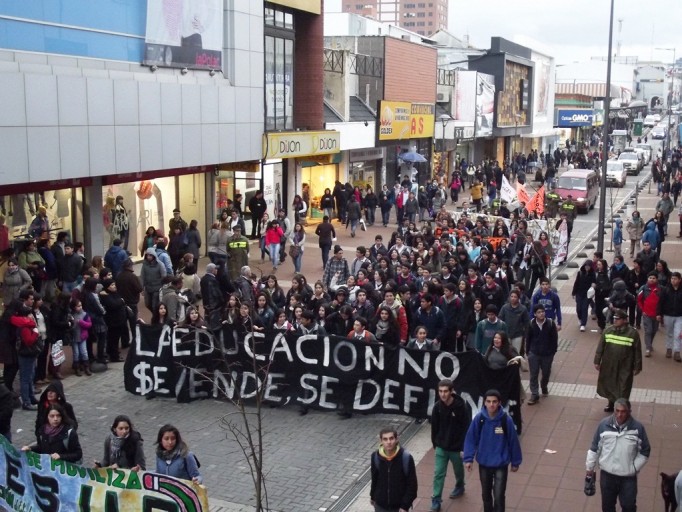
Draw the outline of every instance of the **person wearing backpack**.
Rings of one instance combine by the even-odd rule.
[[[418,483],[414,458],[403,448],[398,444],[398,434],[395,428],[389,427],[381,430],[379,435],[381,444],[378,450],[372,453],[371,460],[371,477],[370,500],[375,512],[406,512],[411,509],[418,492]]]
[[[464,442],[463,459],[467,471],[471,473],[474,457],[478,463],[484,512],[503,512],[505,508],[505,496],[509,465],[512,472],[516,472],[522,462],[521,448],[512,418],[501,408],[501,394],[495,389],[487,390],[484,396],[484,407],[473,419],[468,429]]]
[[[463,448],[465,435],[471,422],[471,410],[464,400],[455,392],[453,382],[449,379],[443,379],[438,384],[437,390],[439,399],[434,405],[431,418],[431,438],[435,453],[432,503],[430,511],[435,512],[440,511],[442,502],[442,494],[448,463],[452,464],[457,484],[449,496],[452,499],[460,497],[464,494],[464,468],[460,452]]]
[[[200,465],[195,455],[190,451],[186,444],[182,439],[178,429],[172,425],[166,424],[160,428],[157,436],[156,465],[156,473],[167,475],[185,480],[190,480],[195,483],[202,484],[202,478],[199,469]]]

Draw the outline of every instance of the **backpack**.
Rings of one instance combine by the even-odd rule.
[[[405,449],[401,449],[401,458],[403,473],[406,478],[409,474],[409,468],[410,454]],[[374,451],[372,455],[372,465],[377,471],[379,468],[379,464],[380,464],[378,451]]]

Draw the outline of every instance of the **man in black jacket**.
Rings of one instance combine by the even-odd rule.
[[[432,505],[430,510],[434,512],[440,511],[442,502],[442,494],[448,463],[451,462],[456,479],[456,486],[450,494],[451,500],[464,495],[464,467],[460,453],[463,449],[464,441],[471,419],[471,410],[463,399],[455,393],[453,382],[447,378],[439,382],[438,387],[439,400],[434,404],[431,421],[431,438],[435,453]]]
[[[540,384],[543,396],[548,396],[548,385],[553,359],[558,349],[558,335],[557,324],[551,319],[545,318],[545,308],[541,303],[534,307],[534,318],[530,323],[526,346],[530,370],[530,385],[531,397],[528,401],[528,405],[535,405],[539,400],[538,377],[542,370],[542,378]]]
[[[383,428],[379,434],[381,445],[378,450],[371,455],[371,480],[370,499],[375,512],[406,512],[411,509],[413,502],[417,498],[418,486],[415,463],[413,457],[398,444],[398,435],[395,428]]]
[[[201,294],[205,312],[204,316],[210,329],[215,329],[219,327],[221,323],[221,311],[225,304],[225,299],[216,277],[218,270],[215,264],[209,263],[206,268],[206,274],[201,278],[200,282]]]
[[[267,209],[267,202],[264,200],[263,191],[258,190],[250,200],[248,205],[252,215],[251,239],[256,239],[260,238],[262,225],[261,220]]]

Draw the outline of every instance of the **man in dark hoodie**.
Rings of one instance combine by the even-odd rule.
[[[375,512],[406,512],[412,508],[412,503],[416,499],[418,491],[418,483],[414,458],[398,444],[398,434],[394,427],[381,429],[380,436],[381,445],[378,450],[372,453],[371,460],[371,477],[370,500]]]
[[[35,425],[35,429],[36,435],[47,422],[48,409],[51,404],[59,404],[64,410],[72,422],[75,429],[79,426],[72,405],[66,399],[61,381],[56,380],[47,385],[40,397],[37,406],[37,413]]]
[[[456,486],[450,494],[451,500],[464,495],[464,468],[460,453],[463,449],[464,441],[471,419],[471,412],[465,401],[455,393],[453,381],[446,379],[442,379],[437,387],[439,399],[433,407],[431,421],[431,438],[435,453],[432,506],[430,510],[435,512],[440,511],[442,502],[442,494],[448,462],[452,463],[456,479]]]

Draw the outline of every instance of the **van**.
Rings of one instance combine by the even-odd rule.
[[[570,195],[579,212],[583,213],[587,213],[589,209],[593,208],[597,202],[599,194],[599,177],[595,171],[587,169],[574,169],[565,172],[559,176],[554,192],[564,200]]]

